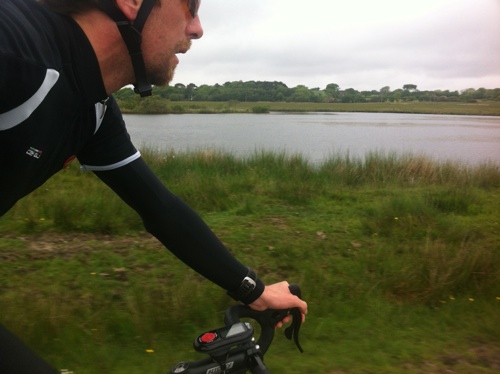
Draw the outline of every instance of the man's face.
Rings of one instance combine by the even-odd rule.
[[[172,81],[174,75],[174,71],[179,61],[176,55],[178,53],[186,53],[191,45],[191,40],[201,38],[203,31],[198,15],[194,19],[189,11],[188,0],[163,0],[160,6],[155,6],[152,11],[147,20],[142,34],[143,38],[142,45],[148,78],[151,84],[158,85],[165,85]]]

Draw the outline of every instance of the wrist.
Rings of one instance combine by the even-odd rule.
[[[227,292],[227,294],[237,301],[239,301],[245,304],[250,304],[256,300],[261,296],[264,291],[265,285],[256,275],[252,270],[248,269],[248,273],[243,279],[239,287],[238,288]]]

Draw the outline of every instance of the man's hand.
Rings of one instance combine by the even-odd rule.
[[[289,283],[286,281],[274,284],[265,287],[264,291],[260,297],[251,304],[249,306],[253,309],[259,311],[270,309],[282,310],[297,307],[301,311],[302,317],[302,321],[305,321],[305,316],[307,313],[307,303],[291,293],[289,289]],[[284,323],[290,322],[292,317],[289,316],[275,326],[281,328]]]

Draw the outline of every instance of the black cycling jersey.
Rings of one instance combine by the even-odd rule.
[[[83,32],[72,18],[56,15],[37,2],[24,1],[2,1],[0,8],[0,117],[0,168],[2,175],[0,186],[0,215],[6,212],[17,200],[43,184],[48,178],[60,170],[76,156],[84,163],[100,166],[115,165],[138,158],[139,154],[130,142],[118,109],[112,98],[108,99],[100,74],[99,66],[91,45]]]
[[[147,229],[188,265],[226,290],[236,290],[249,270],[236,260],[195,213],[163,186],[146,165],[131,142],[119,109],[114,99],[106,94],[97,58],[89,41],[77,23],[70,17],[56,14],[34,0],[1,0],[0,6],[0,133],[0,216],[13,206],[19,199],[37,188],[77,156],[84,169],[93,171],[141,215]],[[262,293],[264,286],[259,280],[258,285],[247,301],[253,301]]]
[[[249,270],[234,258],[196,213],[164,187],[145,163],[131,141],[116,102],[106,93],[96,55],[84,32],[71,17],[55,14],[35,0],[0,0],[0,217],[21,198],[34,190],[77,157],[84,169],[93,171],[141,216],[147,229],[178,257],[196,271],[226,290],[237,290]],[[0,326],[0,372],[22,374],[57,372],[31,352],[10,333]],[[263,293],[264,285],[258,278],[256,288],[243,302],[250,303]]]

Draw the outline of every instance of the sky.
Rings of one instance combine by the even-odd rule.
[[[300,85],[323,89],[330,83],[338,84],[341,89],[378,90],[388,85],[392,91],[406,84],[416,84],[419,90],[463,90],[469,88],[500,88],[500,0],[236,0],[202,0],[199,12],[204,32],[203,38],[194,41],[191,50],[182,57],[172,84],[177,83],[203,85],[222,84],[229,81],[281,81],[291,88]]]

